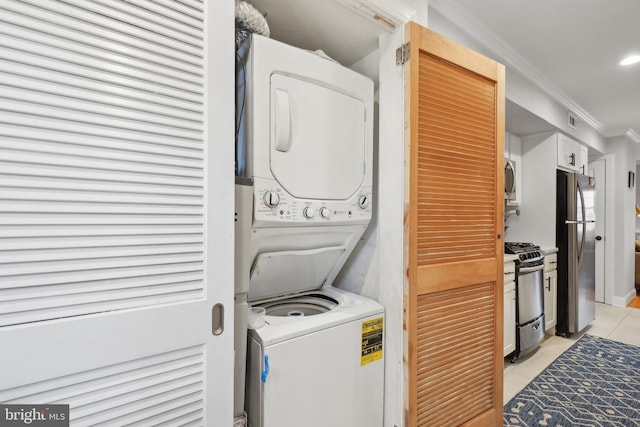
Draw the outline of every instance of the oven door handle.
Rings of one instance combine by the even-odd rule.
[[[541,270],[545,269],[544,268],[544,264],[542,264],[538,266],[526,267],[521,267],[518,271],[518,273],[529,273]]]

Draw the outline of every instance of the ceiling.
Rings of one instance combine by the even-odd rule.
[[[562,102],[566,103],[584,117],[588,118],[600,133],[606,136],[624,135],[630,128],[636,136],[640,133],[640,63],[624,68],[617,64],[628,54],[640,54],[640,0],[614,0],[610,1],[594,0],[445,0],[464,12],[465,17],[474,20],[474,26],[479,26],[501,40],[505,46],[518,54],[531,73],[547,81],[547,87],[552,87]]]

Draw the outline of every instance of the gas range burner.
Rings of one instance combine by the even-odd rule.
[[[535,251],[539,251],[540,247],[532,243],[514,242],[505,242],[505,253],[512,254],[516,254]]]

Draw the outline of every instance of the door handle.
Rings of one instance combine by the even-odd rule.
[[[599,241],[603,240],[603,237],[598,235],[598,236],[595,237],[595,240]]]
[[[291,112],[288,92],[280,89],[275,90],[276,126],[275,132],[276,136],[275,150],[283,152],[287,152],[290,150],[292,142],[291,127]]]
[[[216,303],[212,308],[212,334],[216,336],[221,334],[224,330],[224,305],[220,303]]]
[[[547,286],[547,290],[550,291],[550,289],[551,277],[548,277],[547,280],[548,284]]]
[[[530,267],[524,267],[519,269],[519,273],[529,273],[541,270],[545,269],[544,268],[544,264],[541,264],[541,265]]]

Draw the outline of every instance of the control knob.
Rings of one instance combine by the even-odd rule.
[[[268,191],[264,193],[263,197],[263,201],[266,207],[273,208],[278,205],[280,201],[280,197],[276,191]]]
[[[315,217],[315,211],[313,208],[309,207],[305,207],[303,211],[304,218],[311,219]]]
[[[320,210],[320,214],[322,218],[328,219],[330,218],[332,213],[331,210],[326,207],[322,207]]]
[[[362,209],[366,209],[368,206],[370,201],[368,196],[363,194],[364,195],[360,195],[358,201],[358,206]]]

